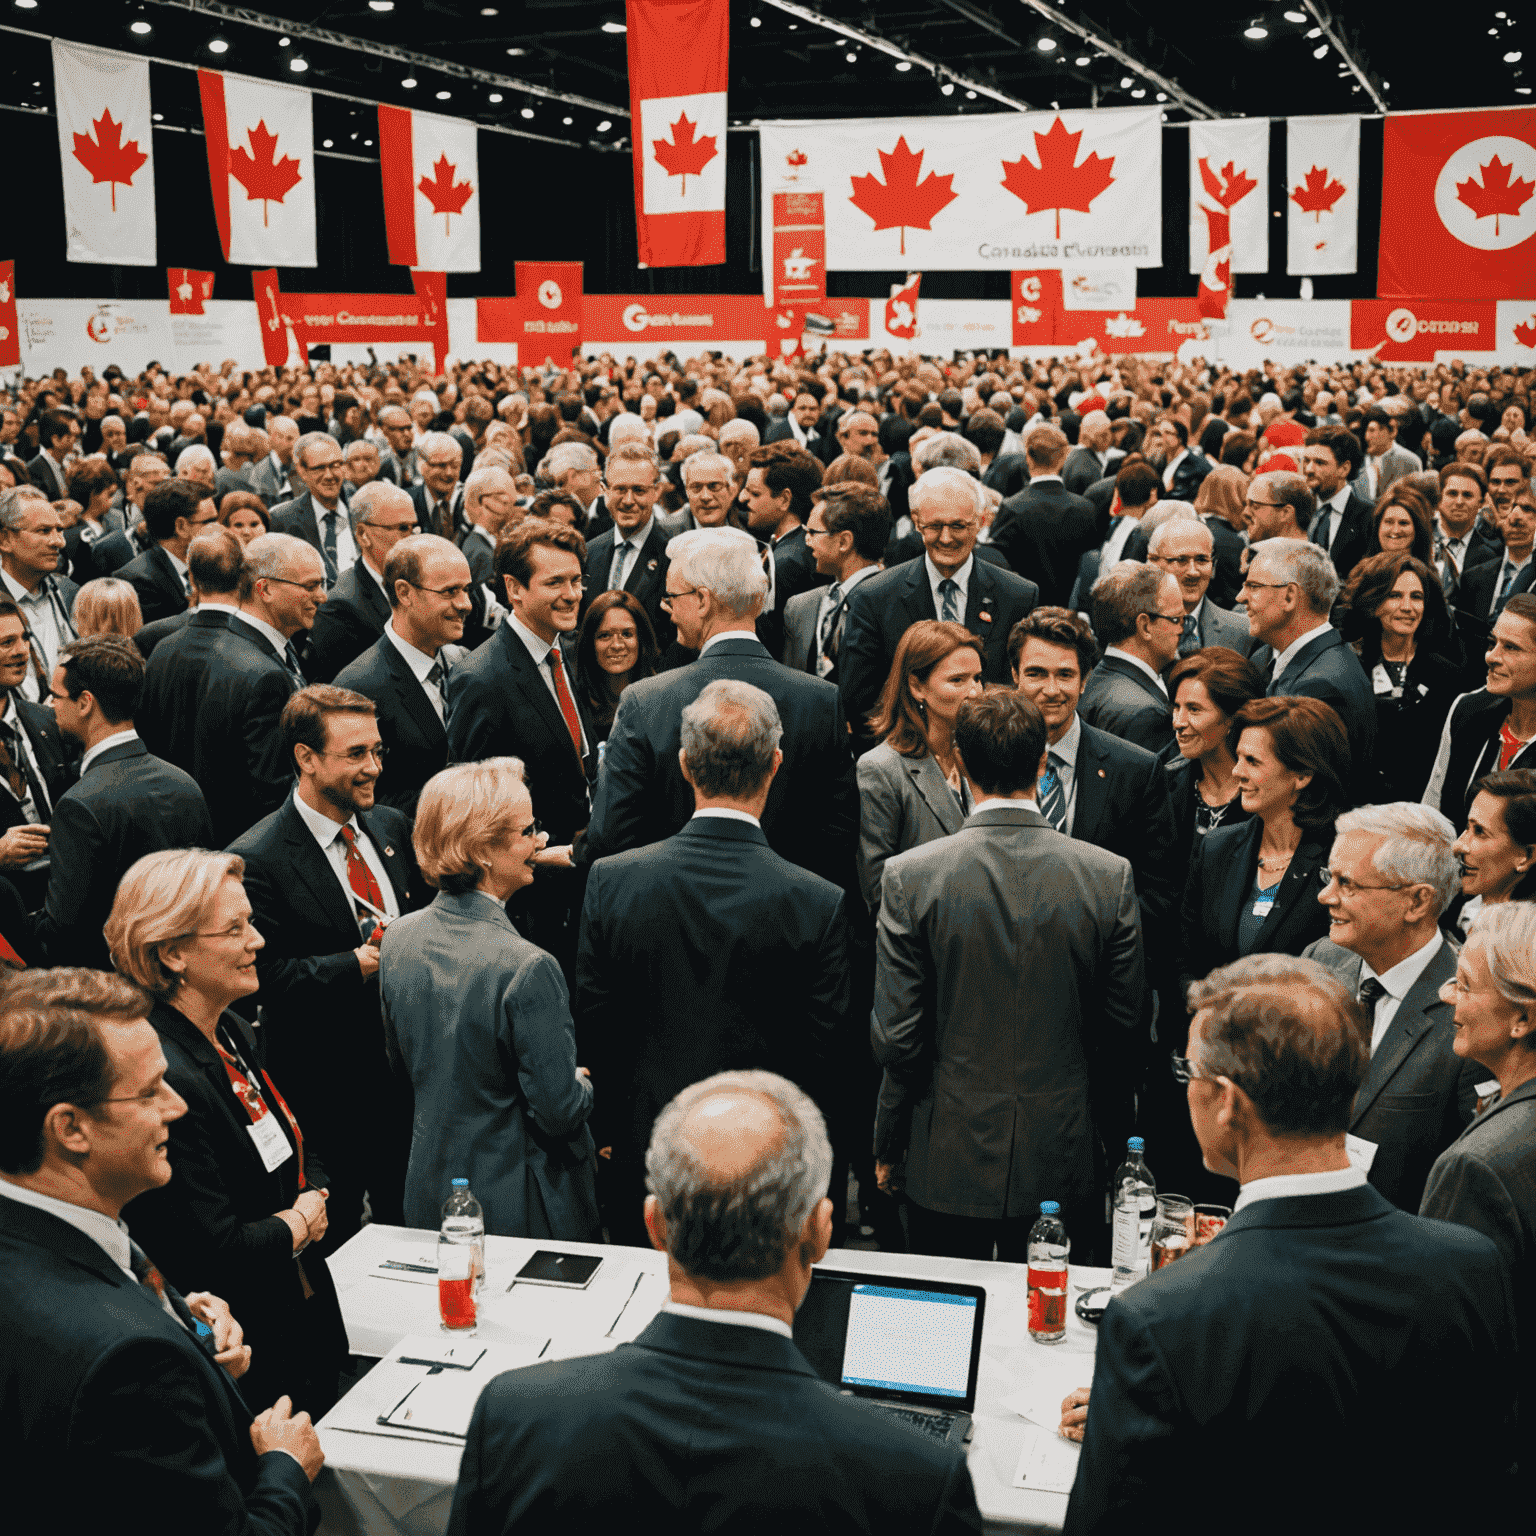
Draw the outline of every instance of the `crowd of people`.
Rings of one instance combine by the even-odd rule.
[[[1505,1435],[1515,1340],[1536,1321],[1536,513],[1529,371],[1359,364],[1248,371],[1131,359],[937,361],[876,354],[765,361],[594,358],[573,369],[363,367],[52,375],[0,405],[0,1249],[27,1283],[4,1300],[6,1395],[35,1393],[39,1457],[62,1474],[84,1447],[147,1501],[177,1497],[197,1530],[297,1530],[320,1455],[312,1427],[347,1379],[346,1332],[325,1259],[369,1221],[432,1229],[454,1178],[468,1178],[492,1234],[666,1246],[682,1354],[701,1305],[791,1320],[816,1258],[848,1238],[919,1254],[1021,1261],[1042,1200],[1059,1201],[1077,1262],[1107,1262],[1106,1186],[1128,1136],[1142,1135],[1160,1187],[1231,1205],[1226,1289],[1254,1334],[1211,1361],[1200,1256],[1110,1307],[1095,1385],[1067,1417],[1086,1448],[1068,1525],[1101,1531],[1147,1498],[1174,1443],[1240,1490],[1257,1441],[1313,1446],[1370,1412],[1372,1456],[1406,1468],[1412,1416],[1476,1386],[1487,1476],[1532,1464]],[[543,1366],[478,1409],[454,1523],[468,1532],[548,1486],[578,1430],[539,1405],[621,1379]],[[1359,1387],[1243,1419],[1217,1454],[1197,1438],[1259,1357],[1282,1284],[1302,1334],[1327,1334],[1329,1288],[1371,1287],[1373,1318],[1349,1362]],[[963,1463],[931,1451],[910,1464],[902,1518],[961,1531],[979,1520]],[[1283,1227],[1357,1228],[1348,1264],[1318,1235],[1300,1300],[1259,1207],[1315,1194]],[[875,1457],[818,1470],[873,1529]],[[704,1412],[723,1388],[707,1371],[665,1389]],[[147,1379],[172,1384],[133,1433]]]

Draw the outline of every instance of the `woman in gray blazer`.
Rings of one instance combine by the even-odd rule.
[[[516,933],[504,909],[508,897],[531,882],[544,843],[517,758],[494,758],[449,768],[429,779],[419,802],[412,838],[422,874],[440,892],[429,907],[390,923],[381,943],[380,972],[386,1045],[391,1061],[410,1075],[416,1107],[403,1203],[408,1226],[435,1229],[453,1177],[467,1177],[490,1234],[586,1241],[599,1239],[594,1143],[587,1127],[594,1086],[578,1065],[567,987],[557,961]]]
[[[900,641],[871,726],[881,743],[861,757],[856,766],[860,803],[860,831],[857,868],[862,893],[872,912],[879,910],[882,868],[889,857],[957,831],[971,807],[954,755],[953,726],[961,703],[980,694],[984,654],[981,641],[959,623],[927,620],[910,625]]]

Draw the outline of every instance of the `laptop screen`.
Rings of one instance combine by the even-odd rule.
[[[973,1405],[979,1361],[984,1292],[980,1287],[899,1278],[818,1271],[795,1321],[795,1339],[819,1376],[858,1395],[890,1398],[934,1407],[969,1408]]]

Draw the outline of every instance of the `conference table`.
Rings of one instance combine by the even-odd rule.
[[[415,1434],[395,1416],[387,1427],[377,1422],[430,1377],[445,1378],[453,1369],[413,1363],[450,1347],[460,1360],[474,1360],[477,1380],[520,1366],[609,1350],[638,1336],[667,1297],[666,1256],[650,1249],[496,1237],[486,1238],[486,1279],[479,1297],[479,1325],[473,1338],[446,1334],[439,1327],[435,1275],[436,1233],[369,1224],[329,1259],[353,1354],[380,1361],[317,1426],[327,1463],[314,1489],[322,1511],[321,1536],[440,1536],[446,1530],[462,1445],[441,1435]],[[834,1249],[820,1268],[890,1277],[959,1281],[986,1287],[981,1361],[969,1462],[978,1503],[990,1531],[1060,1531],[1078,1449],[1054,1435],[1062,1397],[1091,1381],[1096,1331],[1076,1318],[1073,1305],[1082,1289],[1108,1283],[1109,1271],[1075,1267],[1071,1270],[1066,1338],[1054,1345],[1037,1344],[1028,1337],[1026,1271],[1023,1265]],[[604,1261],[586,1290],[566,1290],[514,1281],[519,1268],[540,1248],[600,1256]]]

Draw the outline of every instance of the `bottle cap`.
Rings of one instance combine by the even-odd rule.
[[[467,1189],[469,1185],[467,1178],[455,1178],[450,1181],[453,1188],[463,1188]]]
[[[1042,1201],[1040,1207],[1042,1215],[1057,1215],[1060,1211],[1060,1204],[1056,1201]]]
[[[1127,1145],[1128,1150],[1140,1152],[1144,1150],[1145,1146],[1145,1139],[1139,1136],[1133,1136],[1128,1139]]]

